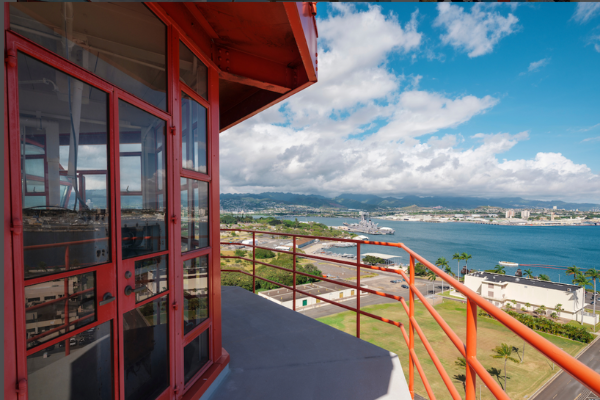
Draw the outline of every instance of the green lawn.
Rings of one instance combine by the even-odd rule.
[[[463,297],[462,297],[450,295],[450,292],[453,290],[448,290],[443,292],[437,293],[437,294],[441,296],[445,296],[447,297],[454,298],[462,300],[467,300]]]
[[[507,367],[507,382],[509,396],[514,399],[522,399],[529,396],[558,370],[552,370],[552,363],[528,344],[525,347],[525,362],[516,364],[509,361]],[[422,304],[417,302],[415,309],[415,316],[426,336],[461,395],[464,395],[463,383],[458,379],[465,369],[454,365],[460,354]],[[503,370],[503,360],[492,358],[492,349],[503,343],[518,347],[522,356],[523,340],[498,322],[488,318],[478,318],[478,359],[487,369],[494,368]],[[399,328],[364,316],[361,319],[361,338],[399,355],[405,375],[408,381],[408,350]],[[465,342],[466,324],[466,305],[452,301],[446,301],[436,306],[437,310],[461,339]],[[417,355],[435,394],[437,399],[451,399],[445,386],[415,331],[416,349]],[[401,304],[383,304],[362,308],[365,311],[404,323],[408,332],[408,319]],[[351,311],[317,319],[322,322],[350,334],[355,335],[356,317]],[[540,334],[570,354],[575,355],[585,344],[541,333]],[[423,385],[415,368],[415,390],[422,395],[426,395]],[[484,388],[481,399],[494,399],[488,390]],[[500,376],[500,381],[503,386],[503,371]],[[518,361],[519,357],[516,353],[512,354]],[[482,382],[478,378],[478,386]]]

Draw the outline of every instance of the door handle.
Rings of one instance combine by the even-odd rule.
[[[134,289],[129,285],[125,287],[125,295],[129,296],[130,295],[133,293],[138,293],[146,289],[146,286],[142,286],[138,288]]]
[[[116,299],[115,297],[111,295],[112,294],[108,292],[104,294],[103,299],[99,304],[101,306],[108,304]]]

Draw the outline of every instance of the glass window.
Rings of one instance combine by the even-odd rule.
[[[26,326],[27,334],[27,348],[31,348],[88,324],[95,322],[96,318],[95,287],[95,275],[94,272],[46,282],[25,287]]]
[[[208,233],[209,226],[208,223],[208,183],[192,179],[181,178],[181,240],[182,252],[185,252],[209,246]]]
[[[184,376],[186,385],[209,360],[209,342],[208,329],[199,335],[184,347]]]
[[[167,296],[163,297],[147,303],[123,315],[124,329],[124,374],[125,396],[126,400],[141,400],[156,399],[169,385],[169,352]]]
[[[28,400],[78,400],[82,399],[99,400],[108,400],[113,399],[112,377],[112,355],[111,322],[109,321],[35,353],[27,357],[28,385]]]
[[[141,260],[135,262],[135,285],[136,289],[140,287],[146,287],[143,291],[136,293],[136,303],[168,290],[167,265],[167,255]]]
[[[182,92],[182,167],[191,170],[206,174],[207,172],[207,110],[201,105],[186,94]]]
[[[107,94],[65,74],[25,54],[18,53],[18,72],[23,224],[25,279],[104,263],[110,262],[108,187],[107,181],[108,171]]]
[[[184,261],[184,273],[183,277],[184,287],[184,334],[187,334],[202,322],[208,318],[208,256],[203,256]]]
[[[205,99],[207,99],[208,68],[197,58],[187,46],[180,42],[180,80],[192,89],[199,95]]]
[[[167,33],[166,26],[141,3],[88,4],[84,3],[16,3],[10,5],[10,29],[22,35],[53,52],[157,107],[163,110],[167,110],[166,39]],[[61,82],[56,82],[59,88]]]
[[[122,247],[124,259],[164,251],[167,247],[166,201],[165,190],[166,186],[165,155],[165,133],[166,125],[165,121],[150,114],[121,100],[119,104],[120,150],[120,182]]]

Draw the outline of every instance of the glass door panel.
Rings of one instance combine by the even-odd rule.
[[[167,205],[165,193],[166,189],[166,166],[165,137],[166,125],[165,121],[122,100],[119,100],[120,176],[121,222],[122,244],[123,259],[130,258],[167,250]]]
[[[163,296],[147,303],[128,312],[123,315],[124,371],[125,400],[151,400],[155,399],[168,389],[170,380],[169,339],[169,333],[168,296]]]
[[[108,182],[108,94],[93,87],[29,56],[18,52],[19,109],[24,257],[24,278],[28,279],[110,262],[110,216]]]
[[[108,400],[113,399],[112,339],[111,341],[112,321],[108,321],[32,354],[27,357],[29,400]]]

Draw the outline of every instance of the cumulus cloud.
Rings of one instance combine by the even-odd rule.
[[[438,8],[438,15],[434,22],[434,26],[445,28],[446,32],[440,36],[443,44],[452,46],[459,51],[466,52],[471,58],[491,53],[494,47],[499,41],[517,30],[518,18],[510,13],[505,17],[498,11],[498,7],[486,7],[477,3],[471,8],[471,12],[466,12],[464,7],[447,3],[439,3]]]
[[[395,75],[387,68],[386,61],[391,54],[409,57],[419,50],[421,39],[414,13],[409,22],[399,21],[396,16],[383,14],[378,6],[370,6],[366,11],[358,12],[351,5],[339,4],[332,18],[319,21],[320,45],[319,82],[285,102],[222,133],[220,137],[221,149],[221,192],[240,193],[274,191],[335,195],[345,192],[384,194],[410,193],[420,195],[446,195],[552,197],[584,196],[592,192],[600,195],[600,178],[583,165],[577,165],[558,153],[540,153],[530,160],[503,160],[504,155],[530,136],[527,131],[514,134],[481,132],[470,137],[468,144],[458,130],[462,125],[493,108],[500,100],[489,95],[479,97],[469,94],[452,95],[419,89],[420,75]]]
[[[578,3],[574,14],[572,18],[579,23],[585,23],[596,16],[600,15],[600,3],[592,2],[581,2]]]

